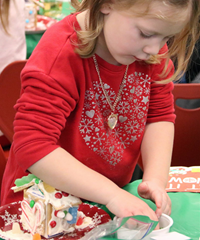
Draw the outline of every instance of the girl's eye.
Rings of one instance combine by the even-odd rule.
[[[142,32],[140,32],[141,37],[146,38],[150,38],[154,35],[148,35]]]

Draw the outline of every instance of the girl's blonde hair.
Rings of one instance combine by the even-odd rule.
[[[5,31],[7,34],[8,32],[7,33],[8,20],[9,10],[10,0],[0,0],[0,23]]]
[[[169,79],[161,81],[165,83],[179,79],[183,75],[187,68],[188,63],[196,42],[200,36],[200,0],[155,0],[181,9],[190,7],[191,3],[191,12],[189,21],[181,32],[172,38],[168,43],[169,49],[168,54],[151,56],[147,63],[152,64],[159,63],[164,56],[167,60],[161,76],[164,80],[167,74],[167,68],[169,59],[172,59],[175,64],[176,70],[174,75]],[[100,10],[104,4],[115,4],[115,7],[119,9],[128,9],[135,4],[147,4],[147,10],[144,14],[148,14],[148,10],[151,3],[156,1],[154,0],[82,0],[81,2],[78,0],[71,0],[71,4],[76,12],[81,12],[85,10],[89,10],[89,25],[86,31],[77,31],[79,42],[76,51],[81,57],[86,58],[90,57],[94,54],[97,42],[97,38],[101,32],[103,28],[103,15]]]

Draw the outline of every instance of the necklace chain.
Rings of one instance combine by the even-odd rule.
[[[94,56],[96,55],[93,55],[93,59],[95,64],[95,66],[99,79],[103,92],[110,107],[112,111],[113,114],[115,110],[115,108],[117,104],[120,99],[121,94],[124,87],[125,81],[126,81],[127,73],[129,65],[127,65],[124,75],[123,79],[121,84],[116,98],[113,105],[112,104],[109,96],[107,92],[104,87],[103,82],[101,78],[99,69],[96,57]]]

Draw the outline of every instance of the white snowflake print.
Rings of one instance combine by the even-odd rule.
[[[121,103],[120,101],[117,107],[117,109],[120,113],[124,114],[122,113],[126,113],[130,110],[130,106],[128,102],[126,102],[122,101]]]
[[[144,87],[146,87],[147,83],[149,86],[150,82],[150,77],[147,75],[146,74],[144,79],[144,77],[139,78],[142,80],[141,83],[143,86]]]
[[[94,128],[94,123],[89,119],[83,119],[81,122],[79,127],[81,130],[80,129],[81,132],[89,134]]]
[[[137,86],[135,92],[135,93],[138,98],[141,94],[142,96],[143,90],[143,88],[141,86]]]
[[[7,226],[13,223],[14,222],[20,222],[20,219],[17,219],[17,214],[15,214],[11,215],[7,210],[5,210],[5,214],[4,215],[0,215],[0,217],[4,220],[5,226]]]
[[[92,218],[92,220],[94,224],[94,225],[98,225],[102,222],[101,221],[102,216],[97,213],[95,213],[95,214]]]
[[[101,85],[96,81],[93,82],[93,88],[87,90],[85,94],[85,100],[80,123],[79,130],[86,145],[109,164],[114,167],[121,162],[125,150],[141,137],[144,131],[149,104],[150,84],[150,77],[140,72],[135,72],[128,75],[119,101],[115,109],[115,112],[119,118],[116,126],[113,130],[108,129],[107,120],[108,117],[111,113],[111,109],[102,90]],[[108,84],[104,84],[104,87],[107,92],[111,102],[113,104],[116,98],[116,93]]]

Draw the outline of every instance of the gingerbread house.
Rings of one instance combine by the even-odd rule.
[[[15,181],[16,186],[12,188],[15,192],[24,190],[24,196],[21,205],[22,211],[21,220],[23,228],[29,231],[33,234],[38,233],[46,238],[51,238],[59,235],[65,233],[73,232],[77,223],[77,219],[80,217],[84,217],[78,211],[78,206],[82,203],[80,199],[74,196],[68,194],[64,192],[58,190],[42,181],[32,174],[22,178]]]

